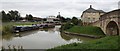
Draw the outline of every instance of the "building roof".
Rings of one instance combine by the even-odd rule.
[[[93,8],[92,9],[92,5],[89,6],[91,7],[87,9],[82,13],[86,13],[84,12],[89,13],[99,13],[97,12],[102,13],[106,13],[102,10],[97,10]]]
[[[101,13],[106,13],[102,10],[96,10],[99,11]]]

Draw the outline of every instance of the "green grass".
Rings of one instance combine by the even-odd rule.
[[[103,31],[98,27],[90,26],[73,26],[73,27],[65,31],[76,33],[83,34],[94,35],[98,36],[99,35],[104,35]]]
[[[63,51],[66,51],[64,49],[118,49],[118,47],[120,46],[118,42],[118,40],[119,40],[120,36],[106,36],[106,37],[97,40],[92,40],[93,41],[85,42],[85,43],[71,43],[71,44],[66,44],[66,45],[59,46],[48,50],[48,51],[61,51],[60,49],[62,49]],[[59,49],[59,50],[56,50],[56,49]],[[71,51],[71,50],[68,50]],[[119,45],[119,46],[118,45]]]
[[[2,26],[0,24],[0,32],[2,30]]]
[[[14,25],[23,26],[24,25],[29,26],[30,25],[40,23],[38,22],[3,22],[1,28],[0,26],[0,30],[2,27],[2,34],[8,34],[12,32],[12,28]]]
[[[67,51],[65,50],[70,51],[99,51],[97,50],[92,50],[95,49],[118,49],[120,47],[119,43],[120,39],[119,41],[120,36],[108,36],[98,39],[86,42],[82,43],[74,43],[63,45],[50,49],[46,50],[49,51]],[[65,31],[76,33],[83,34],[93,35],[98,36],[105,36],[103,32],[99,27],[87,26],[73,26],[73,27]],[[85,49],[90,49],[88,50],[83,50]]]

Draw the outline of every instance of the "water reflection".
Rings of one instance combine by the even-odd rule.
[[[32,30],[34,31],[24,32],[14,34],[14,37],[21,37],[28,36],[34,34],[38,32],[38,30]]]
[[[56,31],[52,28],[48,28],[44,29],[40,29],[40,31],[46,31],[44,32],[54,33]]]
[[[82,43],[84,40],[84,42],[93,40],[94,38],[82,37],[82,36],[70,35],[62,33],[60,34],[63,39],[67,41],[74,41],[74,40]]]
[[[9,45],[22,46],[25,48],[23,49],[46,49],[51,48],[62,45],[71,43],[76,42],[82,43],[82,42],[90,40],[94,40],[90,38],[75,36],[71,35],[67,35],[62,33],[61,34],[59,30],[60,26],[56,26],[55,28],[43,29],[36,30],[24,32],[13,34],[4,35],[3,38],[3,47],[4,45],[7,49]]]
[[[13,34],[3,34],[2,36],[2,40],[7,40],[8,41],[12,40],[13,36],[14,38]]]

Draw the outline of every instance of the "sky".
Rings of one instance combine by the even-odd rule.
[[[53,16],[57,16],[58,14],[58,12],[60,12],[62,16],[72,18],[74,16],[78,17],[79,19],[81,15],[84,10],[88,9],[91,4],[93,8],[98,10],[102,10],[106,12],[112,11],[113,10],[118,9],[118,3],[120,0],[0,0],[0,11],[3,10],[7,12],[11,10],[15,10],[19,11],[22,17],[25,17],[26,14],[31,14],[35,17],[43,17],[41,18],[47,17],[53,15]]]

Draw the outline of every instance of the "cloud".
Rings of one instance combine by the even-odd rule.
[[[120,0],[118,3],[118,7],[120,10]]]
[[[89,9],[89,5],[93,5],[93,8],[101,10],[107,11],[107,12],[118,8],[118,1],[120,0],[114,0],[114,3],[113,0],[106,1],[104,0],[98,0],[100,1],[96,0],[1,0],[0,4],[2,5],[2,9],[1,7],[0,10],[4,10],[6,11],[13,10],[17,10],[22,14],[20,15],[25,16],[25,14],[31,14],[36,17],[46,17],[50,15],[55,15],[55,16],[59,13],[57,12],[61,12],[61,15],[65,17],[71,17],[75,16],[80,17],[83,11],[87,9],[88,7]]]

